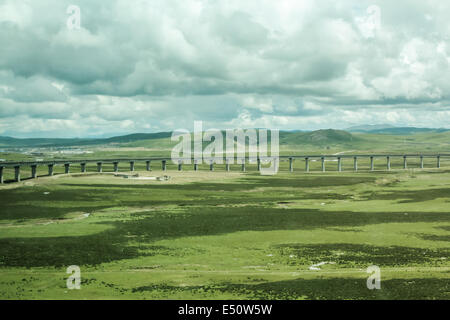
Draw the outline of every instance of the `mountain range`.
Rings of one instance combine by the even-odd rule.
[[[304,131],[295,130],[287,131],[280,131],[280,145],[308,145],[323,146],[333,144],[354,144],[367,138],[373,139],[373,135],[383,135],[408,136],[425,133],[438,135],[450,131],[450,129],[446,129],[406,127],[395,127],[388,125],[367,125],[351,127],[345,130],[325,129],[326,130]],[[0,148],[72,147],[94,146],[105,145],[124,147],[151,147],[158,148],[160,145],[166,147],[173,143],[170,139],[172,132],[159,132],[157,133],[137,133],[106,138],[17,138],[0,136]],[[447,140],[447,135],[440,137]]]

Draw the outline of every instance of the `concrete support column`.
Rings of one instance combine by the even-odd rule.
[[[230,170],[230,168],[229,159],[226,159],[226,171],[229,172]]]
[[[309,159],[307,156],[305,159],[305,172],[309,172]]]
[[[420,168],[423,169],[424,167],[424,157],[422,156],[420,156]]]
[[[437,156],[437,168],[440,168],[441,166],[440,160],[440,156]]]
[[[198,164],[197,160],[194,160],[194,171],[198,171]]]
[[[54,172],[53,173],[54,169],[53,171],[54,166],[53,164],[49,164],[48,167],[48,174],[49,176],[53,176]]]
[[[289,171],[292,172],[293,172],[293,159],[291,156],[289,159]]]
[[[84,173],[86,172],[86,163],[81,163],[81,172]]]
[[[102,173],[102,162],[98,162],[97,165],[97,172]]]
[[[257,158],[257,167],[258,173],[261,169],[261,159],[259,158]]]
[[[146,162],[146,169],[147,171],[151,171],[151,162],[152,161],[148,160]]]
[[[20,166],[16,166],[14,167],[15,171],[15,180],[16,182],[20,182],[21,181],[20,172]]]
[[[338,172],[341,172],[342,170],[342,164],[341,157],[338,157]]]
[[[119,172],[118,164],[120,164],[118,162],[114,162],[113,165],[113,169],[115,173]]]
[[[358,159],[355,155],[354,160],[354,171],[357,172],[358,170]]]
[[[133,172],[135,171],[135,162],[134,161],[130,161],[130,171]]]
[[[70,172],[70,164],[69,163],[65,163],[64,165],[65,169],[65,174],[69,174]]]
[[[370,170],[373,171],[374,171],[374,158],[372,155],[370,158]]]
[[[321,164],[322,172],[325,172],[326,171],[325,162],[325,157],[321,157]]]
[[[4,182],[4,178],[3,173],[4,167],[1,167],[0,165],[0,184],[3,184]]]
[[[246,171],[245,162],[245,158],[243,158],[242,161],[242,169],[241,167],[243,173],[244,172]]]
[[[407,157],[405,156],[403,156],[404,161],[403,162],[403,169],[407,169]]]
[[[34,179],[38,178],[37,177],[37,165],[31,165],[31,177]]]
[[[387,156],[387,170],[389,171],[391,169],[390,156]]]
[[[178,162],[178,171],[182,171],[182,162],[180,159]]]
[[[167,167],[166,169],[166,160],[162,160],[162,171],[166,171]]]

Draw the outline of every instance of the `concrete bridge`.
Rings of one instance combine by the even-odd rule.
[[[37,179],[37,166],[48,166],[48,176],[54,175],[54,166],[64,166],[64,174],[70,174],[72,166],[79,165],[81,173],[85,173],[87,164],[96,164],[97,172],[101,173],[103,169],[103,164],[113,164],[113,168],[114,172],[119,172],[119,164],[124,162],[129,163],[130,171],[135,171],[135,164],[138,162],[146,164],[146,170],[150,172],[152,163],[159,163],[161,170],[166,171],[168,162],[173,160],[170,158],[138,158],[134,159],[127,158],[123,159],[106,159],[62,160],[40,161],[4,162],[0,162],[0,183],[4,184],[4,168],[14,168],[14,181],[21,182],[21,168],[26,167],[31,168],[31,179]],[[353,162],[353,171],[358,171],[358,159],[366,159],[370,160],[370,164],[367,169],[371,171],[375,170],[375,160],[385,159],[385,168],[387,171],[391,170],[391,160],[395,158],[401,158],[403,164],[401,169],[408,169],[408,159],[416,159],[420,160],[420,164],[418,168],[424,169],[424,158],[431,158],[435,159],[437,168],[441,168],[441,159],[446,158],[450,159],[450,154],[403,154],[399,155],[387,154],[361,154],[355,155],[344,154],[340,155],[310,155],[280,156],[278,161],[289,161],[289,172],[294,172],[294,160],[300,160],[305,161],[304,172],[310,172],[310,161],[321,161],[321,171],[326,173],[326,161],[337,161],[336,171],[343,172],[342,164],[344,159],[351,159]],[[259,172],[262,162],[274,159],[273,157],[249,158],[249,157],[236,159],[237,163],[241,165],[241,171],[246,172],[246,163],[256,163]],[[198,170],[198,163],[192,159],[184,159],[180,158],[175,160],[179,172],[183,170],[183,165],[187,160],[191,160],[194,172]],[[214,171],[214,160],[207,161],[210,171]],[[225,160],[225,167],[226,171],[230,171],[230,163]]]

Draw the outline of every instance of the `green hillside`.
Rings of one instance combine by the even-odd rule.
[[[280,135],[280,143],[283,145],[302,145],[307,144],[311,145],[326,146],[332,144],[348,144],[358,142],[359,138],[355,137],[350,133],[345,131],[339,130],[328,129],[326,130],[320,130],[309,132],[282,132]]]
[[[341,130],[328,129],[308,132],[280,131],[280,154],[303,154],[308,153],[312,154],[355,153],[400,153],[404,152],[411,153],[450,153],[450,131],[441,131],[437,130],[406,134],[406,135],[363,132],[349,132]],[[177,142],[171,141],[171,132],[162,132],[160,133],[139,133],[102,139],[18,139],[7,137],[0,137],[0,148],[39,147],[78,147],[83,149],[96,150],[94,155],[109,156],[108,152],[114,152],[115,156],[119,155],[128,156],[132,152],[130,148],[146,149],[141,151],[143,156],[151,150],[159,155],[167,155]],[[204,147],[210,142],[204,142]],[[113,147],[115,151],[108,150]]]
[[[10,137],[6,137],[0,136],[0,147],[4,148],[13,147],[39,147],[60,146],[75,145],[90,141],[91,140],[85,139],[79,139],[75,138],[73,139],[53,138],[29,138],[21,139]]]
[[[92,145],[115,144],[120,144],[134,142],[134,141],[149,140],[166,138],[171,136],[171,132],[160,132],[158,133],[139,133],[113,137],[109,138],[90,139],[72,138],[67,139],[63,138],[28,138],[22,139],[10,137],[0,137],[0,147],[6,148],[11,147],[51,147],[74,146],[87,146]]]

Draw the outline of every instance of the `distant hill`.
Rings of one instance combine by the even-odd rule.
[[[51,138],[26,138],[22,139],[9,137],[0,136],[0,147],[38,147],[59,146],[72,145],[81,143],[89,140],[83,139],[79,139],[75,138],[73,139]]]
[[[67,138],[69,139],[61,138],[26,138],[22,139],[9,137],[0,136],[0,147],[6,148],[33,147],[63,147],[96,145],[109,144],[115,144],[128,143],[143,140],[149,140],[166,138],[171,136],[171,132],[160,132],[158,133],[139,133],[113,137],[109,138],[95,139]]]
[[[172,146],[174,142],[170,141],[171,132],[161,132],[157,133],[139,133],[113,137],[109,138],[93,139],[83,139],[79,138],[67,139],[37,138],[33,138],[21,139],[9,137],[0,137],[0,148],[41,147],[67,147],[105,145],[113,145],[127,147],[167,148]],[[359,139],[354,137],[351,133],[345,131],[329,129],[327,130],[320,130],[308,132],[296,131],[280,131],[280,144],[291,145],[320,145],[322,146],[334,144],[350,143]]]
[[[170,140],[172,132],[161,132],[157,133],[140,133],[97,139],[83,139],[79,138],[67,139],[39,138],[27,138],[23,139],[8,137],[0,137],[0,147],[6,148],[33,147],[66,147],[104,145],[115,145],[127,147],[167,147],[173,144]],[[280,144],[299,145],[305,144],[314,145],[321,145],[350,143],[358,140],[360,138],[354,137],[351,133],[341,130],[327,129],[307,132],[299,131],[280,131]]]
[[[363,125],[353,126],[346,129],[344,130],[351,132],[367,132],[375,130],[380,130],[385,129],[396,128],[395,126],[387,124],[378,124],[376,125]]]
[[[343,150],[363,150],[368,153],[377,150],[381,152],[388,150],[395,151],[404,150],[421,152],[432,150],[446,151],[450,149],[450,130],[446,129],[409,128],[396,128],[372,129],[368,131],[360,132],[356,131],[351,133],[343,130],[326,129],[307,132],[297,131],[280,131],[280,146],[282,150],[332,150],[337,152]],[[171,150],[177,142],[171,141],[172,132],[161,132],[157,133],[140,133],[104,138],[83,139],[79,138],[67,139],[56,139],[36,138],[20,139],[9,137],[0,137],[0,149],[18,148],[81,147],[110,146],[121,148],[145,148],[163,152]],[[204,147],[209,143],[205,142]],[[381,133],[385,136],[380,137]]]
[[[366,131],[366,133],[388,134],[399,135],[408,135],[420,133],[424,133],[433,132],[440,133],[450,131],[449,129],[441,129],[427,128],[405,127],[396,127],[394,128],[389,128],[381,129]]]
[[[449,129],[443,129],[429,128],[407,127],[396,127],[391,125],[382,124],[378,125],[363,125],[351,127],[347,128],[346,131],[353,132],[357,132],[378,134],[382,134],[405,135],[409,135],[419,133],[436,132],[438,133],[443,132],[450,131]]]
[[[343,144],[347,144],[359,140],[359,138],[355,137],[350,133],[342,130],[327,129],[325,130],[320,130],[309,132],[293,132],[295,133],[286,132],[280,133],[280,144],[296,145],[300,145],[304,144],[326,146],[324,145]]]
[[[150,140],[166,138],[171,137],[172,133],[173,132],[161,132],[157,133],[139,133],[113,137],[105,139],[97,139],[96,142],[107,143],[127,143],[142,140]]]

